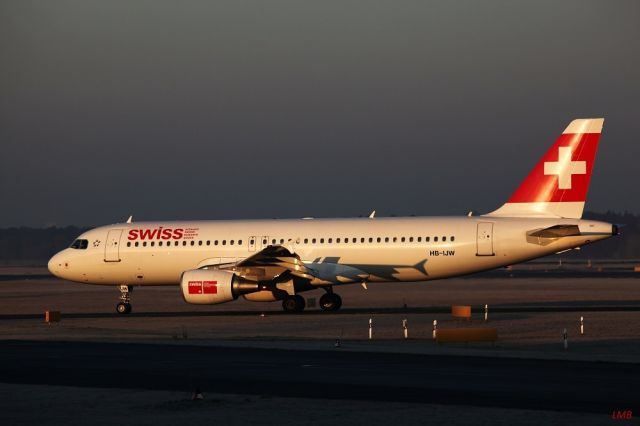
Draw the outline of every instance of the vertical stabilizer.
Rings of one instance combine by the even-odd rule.
[[[579,119],[573,120],[533,169],[504,205],[485,216],[544,217],[581,218],[583,212],[600,136],[604,121],[603,117],[593,119]]]

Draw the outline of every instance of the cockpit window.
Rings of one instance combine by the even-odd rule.
[[[88,245],[88,240],[84,239],[77,239],[71,244],[70,248],[77,249],[87,249]]]

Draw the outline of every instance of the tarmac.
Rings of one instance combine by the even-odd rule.
[[[243,410],[252,424],[302,424],[351,423],[384,424],[401,417],[406,424],[425,424],[425,418],[450,424],[520,424],[555,423],[608,424],[616,411],[640,413],[640,274],[622,277],[506,277],[484,276],[421,283],[371,284],[367,290],[355,285],[335,289],[344,298],[343,311],[328,314],[313,306],[321,291],[305,293],[309,307],[301,314],[283,314],[278,303],[255,303],[242,300],[215,306],[194,306],[183,303],[177,287],[140,288],[131,295],[135,313],[119,317],[114,310],[118,294],[113,288],[75,284],[55,279],[38,270],[9,274],[0,269],[0,395],[0,412],[14,424],[35,424],[38,418],[28,405],[48,407],[39,413],[65,424],[80,424],[64,408],[76,400],[94,405],[86,414],[98,423],[112,420],[124,424],[162,424],[186,415],[194,424],[205,423],[210,414],[225,424],[245,424],[235,411]],[[432,340],[433,319],[440,328],[465,327],[491,327],[499,330],[497,344],[481,343],[438,345]],[[453,304],[473,306],[472,320],[454,320],[449,313]],[[44,310],[62,311],[60,323],[44,324]],[[207,398],[195,407],[189,394],[199,387]],[[109,406],[131,412],[118,418]],[[54,404],[61,393],[70,395],[64,404]],[[408,320],[408,339],[404,338],[401,322]],[[565,350],[561,332],[567,328],[568,346]],[[373,324],[372,340],[367,335],[369,318]],[[141,403],[136,405],[121,396],[128,394]],[[151,412],[166,413],[152,422]],[[296,418],[283,415],[285,411],[299,413]],[[484,304],[488,304],[488,319],[484,320]],[[580,316],[583,320],[584,334],[580,334]],[[357,416],[349,407],[360,407]],[[25,397],[17,403],[16,394]],[[100,406],[98,400],[111,401]]]

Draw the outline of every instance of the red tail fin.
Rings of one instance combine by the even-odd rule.
[[[580,218],[583,211],[599,140],[603,125],[604,118],[596,119],[579,119],[572,121],[562,134],[542,158],[505,204],[497,210],[487,216],[539,216]]]

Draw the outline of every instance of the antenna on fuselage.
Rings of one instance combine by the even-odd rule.
[[[373,210],[368,217],[371,219],[375,218],[376,210]]]
[[[130,215],[127,220],[127,221],[125,222],[129,224],[133,222],[133,217],[134,216]]]

